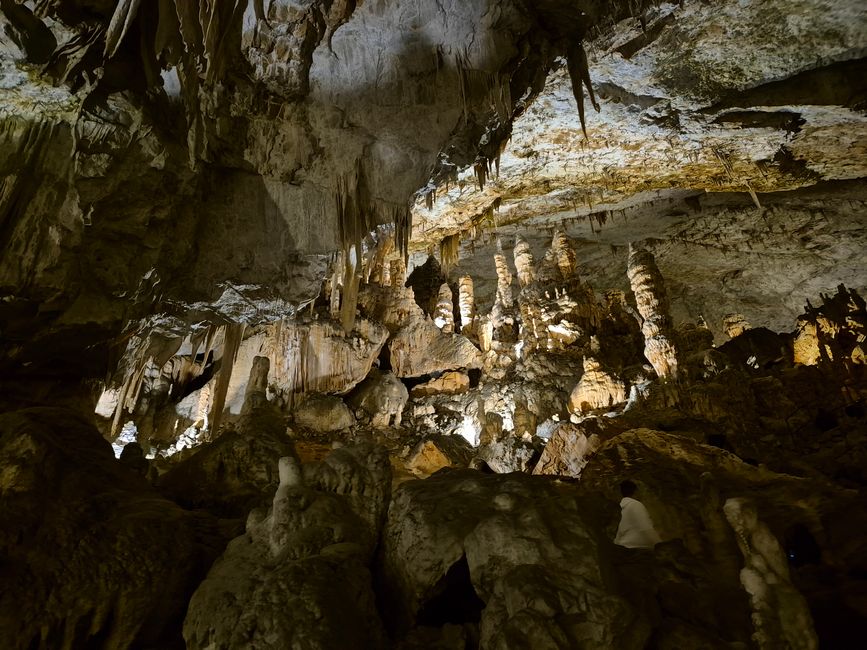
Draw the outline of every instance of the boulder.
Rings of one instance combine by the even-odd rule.
[[[355,420],[348,406],[339,397],[331,396],[310,396],[294,411],[294,421],[296,425],[319,432],[333,432],[347,429],[355,424]]]
[[[348,402],[356,411],[367,415],[371,420],[372,425],[377,428],[384,428],[392,425],[398,428],[401,424],[403,411],[409,396],[407,389],[404,385],[394,374],[380,371],[374,368],[367,377],[349,396]]]
[[[446,467],[467,467],[474,453],[472,446],[462,437],[458,435],[448,436],[430,436],[420,441],[411,451],[406,461],[407,468],[416,475],[423,478],[432,474]]]

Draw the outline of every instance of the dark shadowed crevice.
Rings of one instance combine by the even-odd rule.
[[[447,572],[431,591],[432,595],[419,609],[416,619],[418,625],[438,627],[448,624],[479,623],[485,604],[478,596],[472,584],[467,559],[464,554],[460,560],[451,566]]]

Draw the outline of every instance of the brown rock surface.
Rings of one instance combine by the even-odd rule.
[[[44,408],[5,413],[0,418],[0,510],[4,524],[0,529],[0,553],[4,558],[0,596],[0,635],[6,648],[76,648],[96,645],[103,648],[174,647],[180,640],[180,625],[189,597],[235,529],[205,513],[185,511],[153,490],[143,477],[115,460],[110,446],[88,422],[69,410]]]

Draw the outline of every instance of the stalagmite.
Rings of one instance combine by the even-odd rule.
[[[391,261],[390,268],[390,274],[391,286],[396,287],[403,287],[406,281],[406,264],[403,258],[401,257]]]
[[[744,560],[744,566],[740,572],[741,583],[750,597],[754,630],[753,639],[760,650],[787,648],[794,650],[815,650],[819,646],[809,608],[804,598],[791,582],[786,555],[779,543],[766,525],[759,519],[755,506],[743,499],[729,498],[722,509],[734,532]]]
[[[459,305],[461,324],[461,333],[467,336],[475,332],[477,319],[474,294],[474,286],[472,278],[468,274],[460,277],[458,282],[459,296]]]
[[[270,361],[268,357],[262,356],[256,356],[253,361],[245,393],[242,413],[248,413],[263,405],[267,400],[268,377],[270,368]]]
[[[668,303],[663,280],[652,254],[646,251],[636,250],[630,244],[627,272],[636,301],[639,314],[643,317],[642,332],[645,338],[645,355],[660,378],[676,378],[678,362],[676,349],[674,345]]]
[[[519,235],[516,238],[514,250],[514,260],[520,286],[525,287],[532,283],[535,278],[534,259],[528,243],[524,238]]]
[[[443,283],[439,290],[434,316],[434,323],[445,333],[454,333],[453,295],[447,283]]]
[[[577,269],[577,260],[575,252],[569,239],[566,234],[562,229],[558,229],[555,233],[551,246],[551,250],[557,265],[563,278],[569,278],[573,276]]]
[[[495,266],[498,279],[496,302],[504,308],[509,308],[513,306],[512,285],[513,276],[508,266],[506,258],[502,250],[502,244],[498,239],[497,244],[497,252],[494,257]]]

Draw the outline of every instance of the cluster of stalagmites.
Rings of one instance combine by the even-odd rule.
[[[188,647],[341,647],[359,643],[377,649],[400,639],[401,647],[642,647],[652,635],[664,647],[702,647],[753,642],[760,647],[816,646],[810,612],[847,608],[856,621],[867,620],[853,596],[864,586],[841,575],[860,547],[846,546],[837,532],[856,489],[867,484],[867,456],[862,445],[867,311],[858,293],[843,288],[805,312],[791,336],[748,326],[739,314],[726,320],[733,338],[715,349],[706,326],[671,323],[662,279],[650,253],[631,250],[627,267],[635,298],[610,290],[600,300],[581,277],[569,239],[560,231],[537,262],[526,240],[515,241],[513,270],[502,250],[494,262],[499,278],[494,306],[485,313],[477,309],[469,275],[452,284],[433,259],[407,276],[393,255],[365,254],[354,328],[346,333],[339,323],[345,292],[337,276],[311,309],[296,319],[256,326],[218,325],[170,336],[171,323],[131,339],[119,388],[104,395],[99,411],[108,438],[113,424],[134,420],[139,434],[118,463],[168,508],[180,506],[208,514],[191,520],[220,528],[206,564],[223,552],[205,580],[185,581],[179,607],[193,594],[182,630]],[[664,544],[655,556],[619,556],[610,543],[617,519],[616,481],[637,477]],[[49,647],[65,625],[65,639],[101,634],[122,611],[73,612],[59,594],[58,622],[43,630],[25,616],[14,633]],[[797,536],[822,544],[836,563],[789,573],[786,558]],[[18,470],[7,471],[0,498],[22,509],[39,481],[20,483]],[[16,426],[3,430],[4,445],[25,448],[28,429]],[[143,638],[138,617],[119,626],[125,640]],[[567,488],[544,482],[550,476],[581,478]],[[844,586],[836,596],[822,590],[830,575]],[[141,452],[154,449],[182,453],[149,460]],[[156,637],[181,634],[177,625],[155,630]],[[221,550],[243,518],[246,531]],[[106,446],[98,463],[114,464]],[[830,623],[819,618],[820,637]]]

